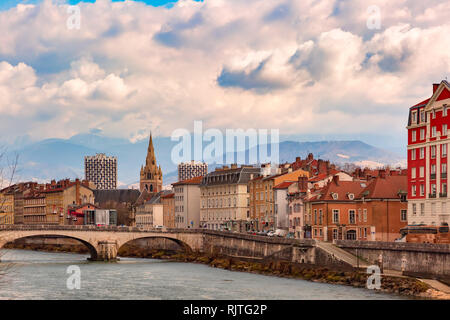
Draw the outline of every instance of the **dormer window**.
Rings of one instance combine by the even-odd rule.
[[[412,124],[417,123],[417,113],[416,111],[412,111],[412,115],[411,118],[412,116],[411,122],[414,123]]]
[[[354,200],[354,194],[353,193],[349,193],[348,196],[348,197],[350,200]]]
[[[333,200],[338,200],[338,195],[339,194],[335,193],[330,194],[332,195]]]

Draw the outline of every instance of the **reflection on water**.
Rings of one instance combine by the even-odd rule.
[[[1,263],[12,263],[13,267],[0,283],[0,299],[405,299],[400,296],[375,292],[365,289],[269,276],[212,268],[206,265],[149,259],[123,258],[118,263],[86,262],[89,255],[66,253],[55,253],[19,250],[4,250]],[[66,283],[69,276],[66,272],[69,265],[79,265],[81,272],[81,290],[68,290]]]

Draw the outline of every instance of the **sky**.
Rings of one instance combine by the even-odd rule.
[[[280,129],[280,134],[300,137],[319,137],[328,140],[341,137],[371,140],[380,146],[387,145],[406,146],[406,126],[409,107],[429,97],[432,91],[432,84],[450,76],[450,2],[411,0],[388,1],[312,0],[232,0],[128,1],[92,0],[88,1],[40,0],[23,1],[1,0],[0,8],[0,140],[10,141],[25,136],[35,140],[50,138],[68,138],[76,134],[99,130],[108,136],[126,138],[133,142],[147,137],[150,130],[156,135],[169,136],[178,128],[193,129],[194,120],[202,120],[204,128]],[[73,12],[68,13],[68,5],[76,3],[80,11],[80,29],[70,29],[66,25]]]

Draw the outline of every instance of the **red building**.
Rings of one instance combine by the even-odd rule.
[[[420,224],[434,226],[438,226],[449,222],[449,211],[448,205],[450,194],[448,194],[447,170],[450,164],[448,154],[448,137],[447,133],[450,122],[450,116],[448,112],[450,105],[450,86],[447,81],[443,81],[439,84],[433,84],[432,96],[410,108],[407,128],[408,132],[408,152],[407,156],[408,162],[408,225],[415,225]]]

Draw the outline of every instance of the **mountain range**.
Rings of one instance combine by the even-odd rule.
[[[68,139],[48,139],[34,142],[27,140],[21,141],[7,147],[9,155],[19,154],[19,161],[16,179],[22,181],[28,180],[45,181],[56,179],[84,177],[84,156],[100,153],[118,157],[118,173],[119,187],[129,187],[137,183],[139,179],[139,171],[141,166],[145,161],[148,143],[148,138],[133,143],[126,139],[107,137],[97,133],[76,134]],[[311,142],[283,141],[279,143],[279,149],[280,163],[293,162],[297,156],[304,158],[309,153],[313,153],[315,158],[320,158],[331,161],[336,164],[353,163],[365,166],[380,166],[386,164],[394,166],[406,166],[404,157],[391,151],[378,148],[358,140],[349,140],[347,141],[321,141]],[[170,137],[154,137],[153,141],[158,164],[162,167],[165,185],[175,182],[177,178],[177,165],[171,161],[171,149],[179,142],[171,141]],[[208,163],[211,170],[219,165]],[[248,159],[249,150],[245,151]]]

